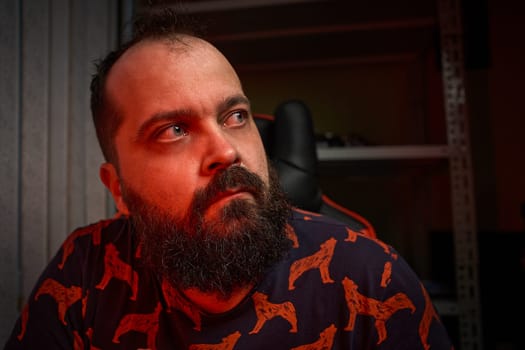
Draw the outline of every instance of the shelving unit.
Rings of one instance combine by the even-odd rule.
[[[460,0],[438,0],[438,8],[440,29],[443,84],[447,125],[447,133],[450,152],[449,156],[454,229],[454,244],[455,252],[457,300],[459,311],[460,345],[462,350],[482,350],[481,309],[478,270],[479,265],[474,195],[468,117],[468,109],[465,93],[463,33],[462,29]]]

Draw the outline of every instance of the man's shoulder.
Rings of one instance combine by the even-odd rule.
[[[331,238],[340,239],[344,239],[347,235],[347,226],[343,223],[332,218],[321,214],[294,208],[291,216],[288,222],[288,236],[295,242],[294,246],[318,246],[321,242]]]
[[[350,247],[351,246],[368,251],[373,251],[382,252],[394,258],[398,256],[393,247],[374,236],[369,235],[366,231],[355,230],[354,228],[343,222],[328,216],[295,208],[294,208],[289,222],[290,227],[288,235],[294,240],[308,242],[315,244],[333,239],[336,241],[343,242]]]

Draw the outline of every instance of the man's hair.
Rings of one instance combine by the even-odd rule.
[[[130,48],[140,42],[149,40],[154,41],[175,41],[184,36],[203,37],[204,27],[197,23],[194,18],[180,15],[170,8],[166,8],[159,11],[146,11],[135,16],[133,23],[133,34],[130,40],[124,43],[101,59],[95,62],[95,69],[90,86],[91,96],[90,106],[97,137],[105,160],[118,167],[118,157],[114,141],[116,133],[121,123],[122,119],[106,94],[106,84],[108,75],[111,69],[121,56]]]

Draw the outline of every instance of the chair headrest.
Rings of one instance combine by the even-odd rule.
[[[346,223],[352,230],[365,234],[371,237],[376,237],[374,228],[365,218],[336,203],[323,194],[318,181],[317,166],[318,160],[316,148],[316,140],[312,116],[307,106],[299,100],[288,100],[279,105],[276,109],[274,115],[254,114],[256,124],[262,139],[267,154],[270,161],[277,170],[281,186],[287,195],[291,203],[298,208],[327,215]]]
[[[282,103],[276,108],[272,123],[271,116],[262,115],[255,119],[269,158],[279,175],[281,186],[286,193],[292,204],[302,209],[319,212],[322,201],[317,175],[317,161],[316,142],[312,117],[310,111],[304,103],[298,100],[290,100]]]
[[[274,139],[273,146],[273,158],[279,160],[292,164],[292,165],[316,176],[318,158],[317,160],[316,142],[313,121],[310,111],[304,103],[298,100],[291,100],[283,103],[278,106],[275,111]]]

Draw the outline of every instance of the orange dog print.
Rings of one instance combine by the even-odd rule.
[[[249,334],[254,334],[258,333],[265,323],[269,320],[277,316],[282,317],[290,323],[291,327],[289,331],[291,333],[297,333],[297,321],[295,308],[291,302],[285,302],[278,304],[269,302],[267,295],[259,292],[255,292],[252,297],[253,301],[254,301],[257,320],[256,324],[253,329]]]
[[[82,338],[78,332],[77,330],[73,331],[73,337],[74,341],[73,345],[73,349],[84,349],[84,343]]]
[[[347,227],[346,226],[347,236],[345,239],[346,242],[352,242],[352,243],[356,242],[358,237],[362,237],[373,240],[382,247],[385,253],[392,256],[393,259],[397,259],[397,254],[393,253],[390,248],[387,244],[381,241],[375,239],[375,234],[372,235],[354,231]]]
[[[329,266],[335,249],[336,239],[332,237],[320,245],[320,250],[309,256],[299,259],[291,264],[289,278],[289,290],[295,289],[294,283],[302,274],[311,269],[319,269],[321,279],[323,283],[332,283],[335,281],[331,279],[329,272]]]
[[[147,334],[147,344],[148,348],[153,350],[156,349],[156,337],[158,330],[159,314],[162,309],[161,303],[158,303],[153,313],[147,314],[129,314],[124,316],[121,320],[112,340],[115,343],[119,343],[119,340],[122,335],[131,331],[141,332]]]
[[[321,332],[319,339],[315,343],[307,344],[292,348],[291,350],[314,350],[325,349],[329,350],[332,349],[334,337],[337,330],[334,324],[332,324]]]
[[[434,309],[433,305],[429,296],[421,283],[421,287],[425,300],[425,307],[422,319],[419,326],[419,333],[424,349],[426,350],[430,349],[430,345],[427,342],[431,324],[434,319],[439,322],[439,318],[437,314]]]
[[[111,242],[105,246],[104,267],[104,274],[102,280],[96,286],[97,289],[105,289],[105,288],[112,278],[116,278],[129,284],[132,291],[131,300],[136,300],[138,289],[138,274],[134,271],[130,265],[124,262],[118,257],[119,253],[115,246]]]
[[[92,343],[93,334],[93,330],[92,328],[88,328],[86,332],[86,335],[90,343]],[[96,347],[92,344],[90,344],[90,350],[101,350],[100,348]],[[80,349],[84,349],[84,347],[80,347],[82,348],[77,348]],[[75,350],[77,349],[76,347]]]
[[[387,337],[387,333],[385,325],[386,321],[395,313],[400,310],[408,308],[413,313],[416,308],[404,293],[398,293],[383,302],[372,298],[367,297],[357,291],[358,287],[356,283],[349,278],[345,277],[342,282],[345,292],[345,296],[349,311],[349,320],[345,330],[350,332],[354,329],[356,318],[358,314],[375,317],[375,326],[378,333],[378,344],[382,343]]]
[[[292,241],[292,247],[294,248],[298,248],[299,246],[299,244],[297,236],[294,229],[293,228],[290,224],[286,224],[286,226],[285,228],[287,237]]]
[[[353,243],[357,241],[357,236],[358,238],[359,233],[353,230],[346,226],[347,236],[345,239],[346,242],[353,242]]]
[[[54,298],[58,305],[58,310],[59,318],[64,325],[67,323],[65,319],[65,315],[70,306],[82,299],[82,291],[81,287],[75,286],[67,287],[52,279],[48,277],[42,284],[35,295],[34,299],[37,300],[42,294],[47,294]]]
[[[28,304],[26,304],[23,309],[21,313],[21,330],[17,337],[18,340],[22,340],[25,334],[27,328],[27,324],[29,315],[29,309]]]
[[[223,338],[221,343],[215,344],[196,344],[190,345],[189,350],[232,350],[238,340],[241,336],[241,332],[237,331]]]
[[[381,279],[381,284],[380,282],[381,287],[385,287],[389,284],[391,280],[392,268],[392,264],[390,261],[386,261],[388,262],[385,262],[383,271]]]

